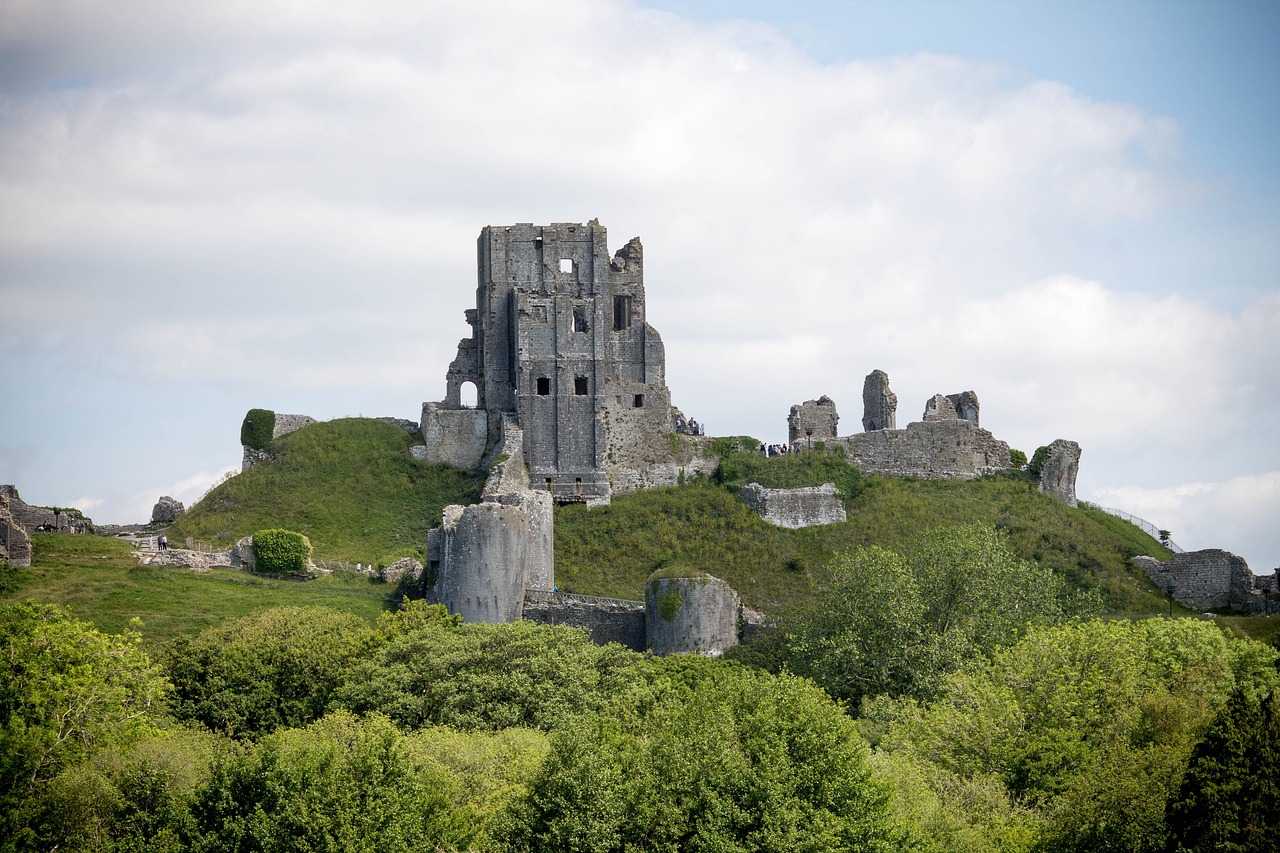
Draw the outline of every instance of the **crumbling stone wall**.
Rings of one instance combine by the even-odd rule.
[[[817,400],[811,400],[792,406],[788,417],[788,441],[789,445],[809,448],[817,441],[828,441],[838,436],[838,415],[834,401],[829,396],[824,395]]]
[[[729,585],[714,577],[704,575],[690,578],[654,578],[647,584],[645,610],[648,648],[655,654],[696,653],[715,657],[738,643],[742,606],[738,595]]]
[[[488,414],[485,410],[454,407],[445,404],[428,402],[423,404],[420,426],[424,441],[424,459],[429,462],[446,464],[457,468],[474,469],[479,467],[484,456],[489,441]]]
[[[16,495],[16,490],[11,486],[0,487],[0,561],[12,566],[27,567],[31,566],[31,549],[30,538],[25,528],[13,517],[10,494]]]
[[[952,405],[958,418],[969,421],[979,427],[979,414],[980,406],[977,396],[974,391],[970,390],[954,394],[947,395],[947,399]]]
[[[1222,549],[1207,549],[1177,554],[1163,563],[1149,556],[1134,557],[1132,563],[1144,570],[1154,583],[1184,606],[1201,611],[1227,609],[1243,613],[1268,613],[1268,602],[1244,559]],[[1273,605],[1271,611],[1280,609]]]
[[[930,479],[974,479],[986,471],[1011,467],[1008,444],[995,438],[989,431],[977,427],[970,421],[953,418],[912,423],[903,430],[882,429],[842,438],[834,444],[844,447],[848,460],[866,474],[886,476],[912,476]]]
[[[750,506],[765,520],[774,525],[791,529],[845,522],[847,518],[845,509],[837,494],[836,486],[831,483],[816,487],[785,489],[768,489],[752,482],[739,490],[738,497]]]
[[[876,369],[864,378],[863,395],[864,414],[862,420],[864,431],[869,431],[887,429],[891,430],[896,429],[896,417],[897,397],[890,389],[888,376],[884,371]]]
[[[1057,498],[1070,507],[1078,506],[1075,488],[1081,450],[1078,443],[1058,438],[1048,446],[1048,453],[1039,473],[1038,486],[1040,491]]]
[[[646,651],[645,609],[642,604],[630,605],[619,602],[590,602],[563,598],[549,597],[543,600],[526,601],[523,612],[524,618],[540,624],[568,625],[589,630],[591,642],[602,645],[613,641],[638,652]]]

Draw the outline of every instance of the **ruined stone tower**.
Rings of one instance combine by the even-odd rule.
[[[548,490],[557,502],[607,501],[613,491],[610,474],[629,465],[640,468],[671,454],[665,443],[674,428],[670,399],[664,376],[664,348],[659,334],[645,322],[642,245],[637,237],[609,258],[606,229],[594,220],[587,224],[488,226],[479,234],[477,307],[465,313],[473,335],[462,341],[447,374],[445,401],[424,405],[422,428],[430,459],[464,467],[477,467],[486,449],[495,446],[503,415],[514,415],[524,435],[524,452],[531,488]],[[477,409],[461,409],[461,388],[467,381],[476,385]]]

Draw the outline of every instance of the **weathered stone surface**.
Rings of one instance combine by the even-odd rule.
[[[970,390],[954,394],[947,395],[947,399],[952,403],[958,418],[968,421],[979,427],[979,412],[980,408],[977,396],[974,391]]]
[[[787,489],[767,489],[756,483],[751,483],[739,490],[738,497],[750,506],[765,520],[777,526],[793,529],[845,522],[847,518],[845,509],[837,494],[836,486],[832,482],[818,487]]]
[[[29,567],[31,563],[31,551],[30,538],[25,528],[14,518],[11,505],[10,492],[16,497],[16,490],[9,486],[0,491],[0,563],[18,567]]]
[[[85,517],[73,508],[63,509],[57,514],[51,509],[28,505],[20,497],[15,485],[9,484],[0,485],[0,495],[7,497],[12,518],[28,532],[35,530],[44,524],[50,529],[65,529],[71,524],[91,524],[91,520]]]
[[[409,448],[410,456],[416,460],[423,461],[428,461],[429,452],[426,445],[414,445]]]
[[[275,425],[273,431],[273,439],[298,430],[308,425],[316,423],[314,418],[300,414],[277,414],[275,416]]]
[[[137,552],[140,564],[151,565],[182,566],[197,570],[206,570],[217,567],[231,567],[231,552],[206,552],[173,548],[163,550]]]
[[[891,430],[896,429],[896,415],[897,397],[890,389],[888,375],[883,371],[877,369],[868,374],[864,380],[863,393],[864,414],[862,420],[864,431],[869,431],[887,429]]]
[[[249,571],[255,571],[256,561],[253,548],[253,536],[247,536],[238,540],[229,552],[229,565]]]
[[[648,647],[654,654],[696,653],[716,657],[738,643],[738,629],[742,608],[739,596],[729,585],[714,577],[704,575],[690,578],[656,578],[647,583],[645,605]]]
[[[255,465],[270,461],[274,458],[269,450],[259,450],[246,446],[242,446],[243,451],[241,468],[242,472],[250,469]]]
[[[829,396],[824,395],[817,400],[811,400],[792,406],[788,417],[788,443],[793,446],[810,448],[817,441],[828,441],[838,436],[838,415],[834,401]]]
[[[550,492],[557,502],[605,502],[618,482],[631,486],[674,479],[685,465],[674,459],[670,439],[674,431],[670,394],[664,381],[665,357],[661,336],[646,322],[642,245],[633,238],[609,260],[606,230],[595,220],[589,223],[522,224],[484,227],[479,238],[479,280],[476,307],[465,312],[474,333],[462,341],[447,373],[445,400],[424,406],[422,433],[431,459],[471,468],[497,443],[503,417],[514,416],[523,433],[523,456],[533,487]],[[464,383],[476,386],[477,408],[470,414],[459,408]]]
[[[561,624],[588,629],[592,643],[601,644],[615,642],[640,653],[646,650],[645,610],[643,606],[609,602],[591,602],[576,600],[570,597],[549,596],[525,602],[523,618],[541,624]]]
[[[529,518],[522,507],[488,502],[467,506],[450,505],[444,509],[442,525],[429,532],[428,557],[435,570],[434,599],[445,605],[450,613],[460,614],[465,621],[494,624],[518,621],[522,616],[529,543]]]
[[[380,570],[379,574],[382,580],[391,584],[395,584],[407,577],[415,581],[420,580],[424,570],[423,564],[417,560],[410,557],[406,557],[398,560]]]
[[[864,473],[883,476],[913,476],[928,479],[974,479],[986,471],[1011,467],[1008,444],[995,438],[991,433],[965,420],[949,419],[909,424],[905,430],[878,430],[842,438],[834,444],[845,448],[847,458]]]
[[[1075,487],[1081,453],[1081,449],[1078,443],[1058,438],[1048,446],[1049,451],[1040,472],[1038,485],[1041,492],[1054,496],[1072,508],[1077,506],[1077,501]]]
[[[1144,570],[1154,583],[1184,606],[1201,611],[1227,609],[1243,613],[1263,613],[1280,611],[1280,604],[1268,602],[1260,585],[1244,559],[1221,549],[1208,549],[1177,554],[1164,563],[1148,556],[1134,557],[1131,562]]]
[[[162,496],[152,509],[151,524],[173,524],[185,510],[183,503],[169,496]]]
[[[464,469],[474,469],[479,467],[489,441],[488,422],[488,413],[481,409],[472,409],[448,406],[440,403],[423,403],[421,426],[427,461],[434,463],[441,463]]]
[[[944,420],[954,420],[959,418],[955,405],[949,398],[941,394],[935,394],[926,404],[922,418],[923,422],[928,422]]]

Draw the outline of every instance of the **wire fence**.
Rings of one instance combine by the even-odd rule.
[[[1167,537],[1167,532],[1159,528],[1147,521],[1124,511],[1112,507],[1096,506],[1097,509],[1129,522],[1137,526],[1153,538],[1165,545],[1171,551],[1178,554],[1184,553],[1184,549],[1179,546]],[[1166,534],[1166,538],[1161,537],[1162,532]]]

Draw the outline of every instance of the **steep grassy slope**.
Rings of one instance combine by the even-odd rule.
[[[0,601],[36,600],[42,603],[70,605],[78,618],[89,620],[106,632],[117,633],[128,628],[135,617],[146,643],[160,643],[179,635],[192,635],[229,617],[242,616],[259,609],[276,606],[327,605],[373,622],[381,611],[395,606],[395,586],[375,582],[353,572],[339,572],[307,582],[269,580],[231,569],[197,573],[183,567],[140,566],[130,543],[101,537],[52,533],[33,533],[33,566],[24,569],[0,568]]]
[[[1072,586],[1098,590],[1116,613],[1150,613],[1168,605],[1145,575],[1128,567],[1127,558],[1143,552],[1166,560],[1170,553],[1135,527],[1096,510],[1069,508],[1037,491],[1032,483],[1016,477],[986,478],[974,481],[939,481],[870,477],[845,486],[848,523],[789,532],[765,523],[721,486],[707,481],[616,498],[609,508],[561,507],[556,516],[556,577],[562,590],[631,598],[640,598],[646,577],[658,567],[674,562],[721,577],[737,589],[748,604],[766,611],[809,593],[833,553],[869,544],[892,546],[929,527],[970,523],[990,523],[1007,531],[1014,552],[1057,570]],[[779,467],[796,464],[778,459]],[[797,486],[803,478],[788,477]]]
[[[175,546],[187,539],[223,548],[263,528],[281,527],[308,535],[317,557],[350,562],[386,562],[398,554],[423,551],[428,529],[439,522],[443,506],[454,503],[467,504],[477,501],[482,478],[479,474],[421,462],[410,457],[411,436],[396,426],[372,419],[345,419],[310,425],[276,440],[273,446],[275,461],[259,464],[219,485],[179,519],[168,534]]]

